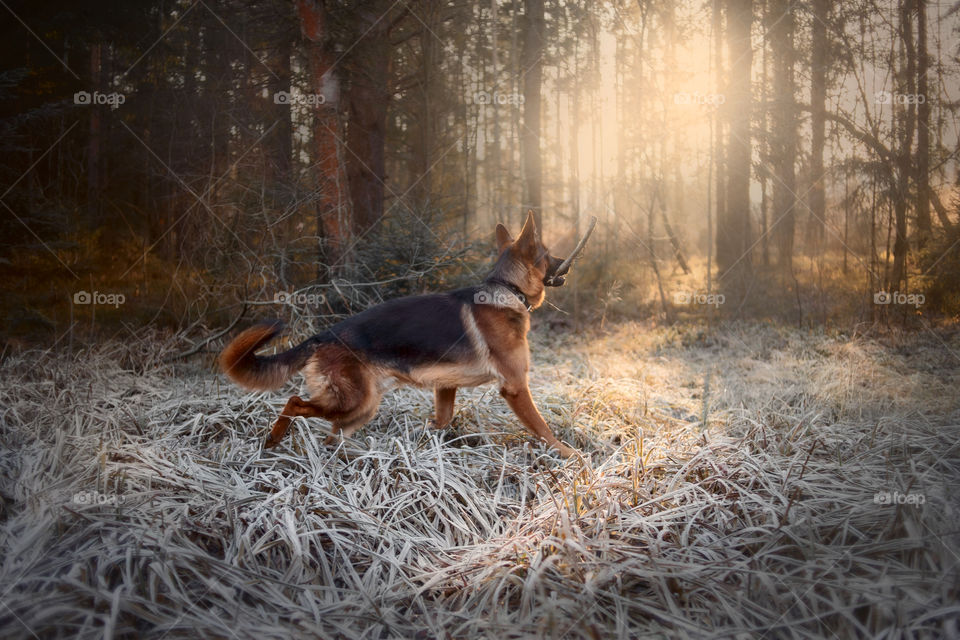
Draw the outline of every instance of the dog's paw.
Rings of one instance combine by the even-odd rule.
[[[556,447],[560,455],[565,458],[568,458],[579,455],[580,452],[576,449],[567,446],[559,443]]]
[[[274,438],[272,433],[266,437],[264,444],[264,449],[274,448],[280,442],[280,438]]]
[[[342,440],[341,435],[332,434],[327,436],[324,440],[324,447],[334,447],[339,444]]]

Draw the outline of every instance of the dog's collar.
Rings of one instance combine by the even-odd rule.
[[[533,312],[533,307],[529,303],[525,294],[517,287],[511,283],[498,279],[489,279],[485,281],[488,284],[501,286],[505,288],[515,295],[528,312]]]

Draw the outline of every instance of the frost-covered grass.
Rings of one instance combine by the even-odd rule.
[[[442,434],[427,429],[433,394],[409,388],[388,395],[375,422],[337,450],[323,447],[322,422],[298,420],[278,450],[261,451],[263,436],[298,379],[282,393],[249,394],[229,385],[203,360],[163,365],[159,341],[110,342],[79,355],[36,352],[7,355],[0,366],[0,563],[0,637],[440,638],[759,637],[953,637],[960,632],[960,391],[960,337],[941,333],[878,337],[823,335],[749,324],[706,332],[622,324],[601,335],[544,337],[545,327],[534,331],[533,394],[546,418],[584,456],[566,461],[530,441],[492,387],[460,391],[454,427]]]

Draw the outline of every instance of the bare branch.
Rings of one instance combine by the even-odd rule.
[[[564,260],[550,279],[551,286],[555,282],[557,278],[564,276],[568,271],[573,261],[579,257],[583,250],[597,223],[597,217],[592,215],[587,231],[581,238],[571,254]]]
[[[246,313],[248,307],[245,303],[239,314],[228,327],[204,340],[185,352],[166,357],[161,362],[168,363],[173,361],[191,356],[197,353],[208,344],[233,330]]]

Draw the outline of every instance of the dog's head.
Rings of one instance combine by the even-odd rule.
[[[544,286],[561,286],[564,282],[563,276],[553,277],[563,260],[551,255],[540,239],[532,211],[530,211],[518,237],[514,239],[504,225],[498,224],[496,228],[496,239],[499,253],[499,257],[495,270],[497,276],[519,288],[526,295],[528,304],[535,308],[542,304],[545,295]]]

